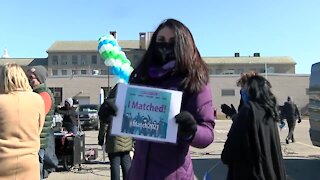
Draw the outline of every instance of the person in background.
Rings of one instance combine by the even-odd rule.
[[[237,179],[255,179],[278,180],[286,179],[286,175],[282,153],[277,123],[279,121],[277,104],[276,99],[271,90],[271,83],[263,77],[259,75],[248,77],[245,87],[248,93],[248,101],[243,104],[237,115],[233,117],[233,123],[229,131],[221,156],[222,162],[228,166],[228,180]]]
[[[239,111],[243,104],[248,102],[249,100],[248,96],[248,92],[247,92],[246,88],[244,88],[246,83],[248,79],[249,78],[258,74],[254,71],[250,71],[246,73],[242,73],[236,84],[237,84],[238,87],[240,87],[240,102],[238,107],[238,111]],[[222,112],[227,116],[225,117],[229,117],[232,119],[233,119],[232,116],[236,114],[237,112],[237,111],[233,105],[232,103],[231,106],[229,106],[226,104],[222,104],[221,107]]]
[[[247,89],[245,87],[246,82],[247,84],[248,78],[249,78],[253,76],[258,75],[258,73],[254,71],[248,71],[250,72],[242,73],[240,78],[237,82],[237,86],[240,87],[240,102],[238,107],[238,111],[239,111],[243,104],[248,102],[249,100]]]
[[[111,180],[120,180],[120,165],[122,170],[123,180],[127,179],[129,169],[131,165],[131,161],[130,152],[133,148],[133,142],[131,137],[115,136],[111,135],[111,130],[112,124],[111,124],[113,116],[108,112],[109,101],[115,101],[116,94],[117,88],[117,84],[110,92],[107,98],[101,106],[98,113],[100,120],[100,126],[98,138],[98,145],[103,146],[105,142],[106,153],[108,153],[108,157],[110,161],[110,166]]]
[[[78,130],[77,129],[78,125],[77,118],[77,113],[74,107],[73,106],[73,99],[71,98],[67,98],[64,103],[64,106],[56,109],[56,112],[62,114],[63,116],[63,124],[62,126],[66,128],[66,130],[70,133],[77,134]]]
[[[293,135],[296,124],[296,120],[298,119],[298,123],[301,123],[301,118],[299,110],[297,106],[292,100],[290,96],[287,97],[287,102],[284,103],[283,110],[284,117],[286,118],[289,129],[288,135],[286,139],[286,144],[289,144],[289,140],[293,141],[291,142],[293,143],[295,142],[294,133]]]
[[[237,82],[237,86],[240,87],[240,102],[238,108],[238,112],[244,103],[248,101],[248,96],[245,88],[244,87],[247,81],[247,79],[253,76],[258,75],[258,73],[254,71],[250,71],[246,73],[242,73],[241,76]],[[237,111],[234,107],[232,103],[231,106],[225,105],[227,104],[222,104],[221,107],[222,112],[227,116],[225,117],[231,117],[229,118],[233,119],[232,116],[236,115]],[[280,119],[279,126],[280,130],[284,129],[285,123],[283,119],[282,106],[278,106],[279,116],[279,121]]]
[[[58,164],[58,160],[55,153],[55,142],[54,133],[52,127],[54,110],[55,104],[53,95],[51,91],[46,84],[46,79],[48,75],[45,66],[34,66],[29,68],[26,73],[29,81],[30,86],[32,87],[34,92],[39,94],[42,98],[45,104],[45,112],[46,114],[44,126],[40,136],[41,146],[39,151],[40,171],[40,175],[41,179],[49,177],[49,173],[53,172]]]
[[[40,166],[38,154],[40,147],[40,137],[45,121],[45,107],[44,102],[39,94],[33,92],[29,84],[27,76],[21,67],[13,62],[0,67],[0,146],[0,179],[31,180],[40,180]]]
[[[181,108],[181,112],[175,116],[176,123],[178,124],[177,143],[162,143],[136,139],[135,144],[135,151],[130,170],[127,179],[132,180],[151,179],[158,180],[194,179],[194,175],[190,151],[190,146],[198,148],[205,148],[213,142],[214,136],[213,130],[215,126],[211,90],[209,82],[208,67],[200,55],[190,31],[184,24],[177,20],[173,19],[166,19],[161,23],[153,34],[148,48],[142,60],[132,73],[129,79],[129,84],[182,91],[183,93]],[[113,109],[112,112],[117,112],[111,107],[115,107],[110,105],[108,109]]]

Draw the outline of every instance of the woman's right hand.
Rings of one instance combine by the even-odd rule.
[[[225,104],[222,104],[221,107],[222,112],[226,115],[227,118],[229,116],[231,119],[233,115],[237,113],[237,112],[234,107],[232,103],[231,106],[231,107]]]

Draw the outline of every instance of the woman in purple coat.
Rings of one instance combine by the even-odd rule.
[[[212,103],[211,89],[209,83],[208,69],[206,64],[201,57],[195,43],[192,35],[188,28],[180,22],[174,19],[168,19],[161,23],[152,36],[150,44],[145,54],[140,63],[131,75],[129,82],[132,84],[184,91],[181,107],[181,111],[175,118],[178,125],[178,139],[176,144],[155,142],[140,140],[136,140],[135,149],[135,153],[129,173],[128,180],[160,180],[167,179],[178,180],[183,179],[185,180],[194,179],[194,175],[189,147],[192,146],[198,148],[205,148],[213,142],[214,136],[213,129],[215,124]]]

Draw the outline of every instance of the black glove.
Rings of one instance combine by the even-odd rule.
[[[197,130],[197,125],[196,121],[193,116],[193,115],[186,111],[182,111],[182,112],[175,116],[176,122],[179,126],[178,127],[178,137],[188,140],[191,140],[196,132]]]
[[[224,104],[222,104],[221,107],[222,112],[226,115],[227,118],[229,115],[230,118],[235,114],[237,113],[236,109],[234,107],[232,103],[230,108],[228,105]]]
[[[299,118],[298,121],[298,123],[301,123],[301,118]]]
[[[118,109],[114,101],[114,99],[107,99],[109,100],[105,100],[103,104],[101,106],[99,110],[99,113],[98,113],[100,120],[101,120],[105,123],[109,123],[109,122],[112,118],[112,116],[116,116]]]

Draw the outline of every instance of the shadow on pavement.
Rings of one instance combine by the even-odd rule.
[[[209,159],[192,159],[194,172],[195,172],[195,176],[200,180],[204,179],[204,175],[208,172],[207,179],[217,179],[221,180],[226,179],[227,171],[227,167],[221,162],[220,158],[211,158]]]
[[[318,159],[285,159],[285,161],[286,171],[288,176],[288,180],[294,180],[317,179],[319,178],[320,164],[320,160]],[[204,175],[208,172],[207,179],[217,179],[222,180],[226,179],[227,171],[227,166],[226,166],[221,162],[219,158],[212,158],[208,159],[193,159],[193,166],[196,178],[200,180],[204,179]]]
[[[297,180],[318,179],[319,177],[320,164],[320,160],[318,159],[285,159],[285,162],[287,173],[290,179]]]

